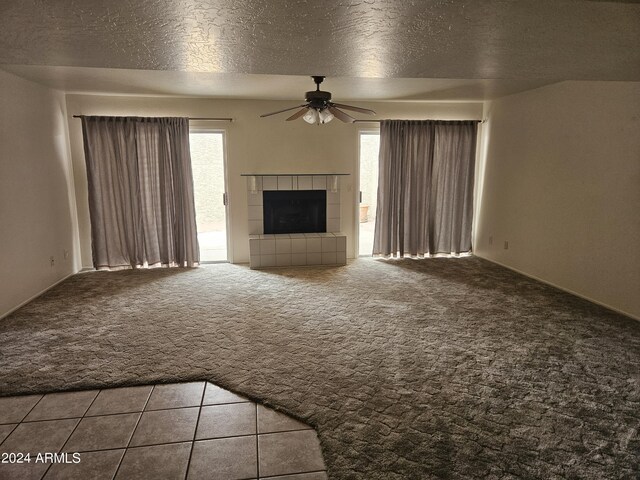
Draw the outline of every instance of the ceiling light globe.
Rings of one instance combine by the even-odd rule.
[[[311,108],[309,108],[307,112],[302,118],[303,118],[303,120],[310,124],[312,124],[317,123],[318,119],[318,113],[315,109]]]
[[[330,122],[334,117],[334,115],[327,109],[325,109],[319,112],[319,118],[320,122],[324,124]]]

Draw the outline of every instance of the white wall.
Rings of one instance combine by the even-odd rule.
[[[476,220],[475,249],[476,254],[628,314],[640,319],[640,83],[622,82],[564,82],[487,102],[481,144],[485,156],[479,169],[484,178],[478,185],[481,202]],[[509,241],[509,250],[504,250],[504,241]]]
[[[87,187],[80,120],[71,118],[75,114],[158,116],[231,117],[235,120],[231,123],[210,122],[205,125],[225,129],[227,133],[227,154],[232,244],[232,258],[235,263],[249,262],[246,178],[239,176],[243,173],[349,173],[342,180],[342,231],[348,235],[348,256],[353,258],[355,247],[355,223],[359,129],[371,128],[371,124],[345,124],[337,120],[322,126],[308,125],[303,121],[285,122],[286,114],[260,119],[260,114],[294,106],[296,101],[267,101],[223,100],[195,98],[101,96],[96,95],[67,95],[71,149],[73,159],[83,266],[91,267],[90,229],[87,198]],[[358,105],[375,109],[379,118],[395,118],[480,119],[482,112],[482,103],[371,103],[353,102]]]
[[[79,245],[77,241],[76,210],[68,140],[66,110],[64,95],[0,70],[0,317],[79,269]],[[52,255],[55,259],[54,267],[49,263]],[[65,250],[69,253],[65,260]]]

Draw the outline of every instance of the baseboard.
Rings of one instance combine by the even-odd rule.
[[[630,313],[607,304],[584,295],[546,280],[522,271],[492,259],[487,258],[477,254],[474,254],[474,256],[498,265],[525,276],[558,289],[576,296],[606,308],[615,312],[626,316],[640,322],[640,318]]]
[[[38,293],[32,296],[11,309],[0,316],[0,320],[1,320],[25,305],[43,294],[60,283],[79,272],[74,272],[76,273],[71,273],[62,278],[51,285],[45,288]]]

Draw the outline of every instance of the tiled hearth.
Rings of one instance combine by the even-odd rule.
[[[347,237],[341,230],[340,176],[336,175],[312,174],[314,175],[247,175],[247,187],[250,254],[250,268],[260,268],[282,266],[327,265],[346,265],[346,251]],[[310,233],[264,234],[263,192],[279,190],[326,190],[326,232]]]
[[[281,234],[275,235],[250,235],[250,268],[260,268],[278,266],[331,265],[346,265],[346,235],[339,233]]]

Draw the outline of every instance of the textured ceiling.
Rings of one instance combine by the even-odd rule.
[[[0,65],[62,66],[226,74],[306,75],[323,74],[331,77],[465,79],[485,79],[548,82],[563,80],[640,80],[640,3],[625,1],[547,0],[391,0],[336,1],[322,0],[76,0],[56,1],[34,0],[0,0]]]

